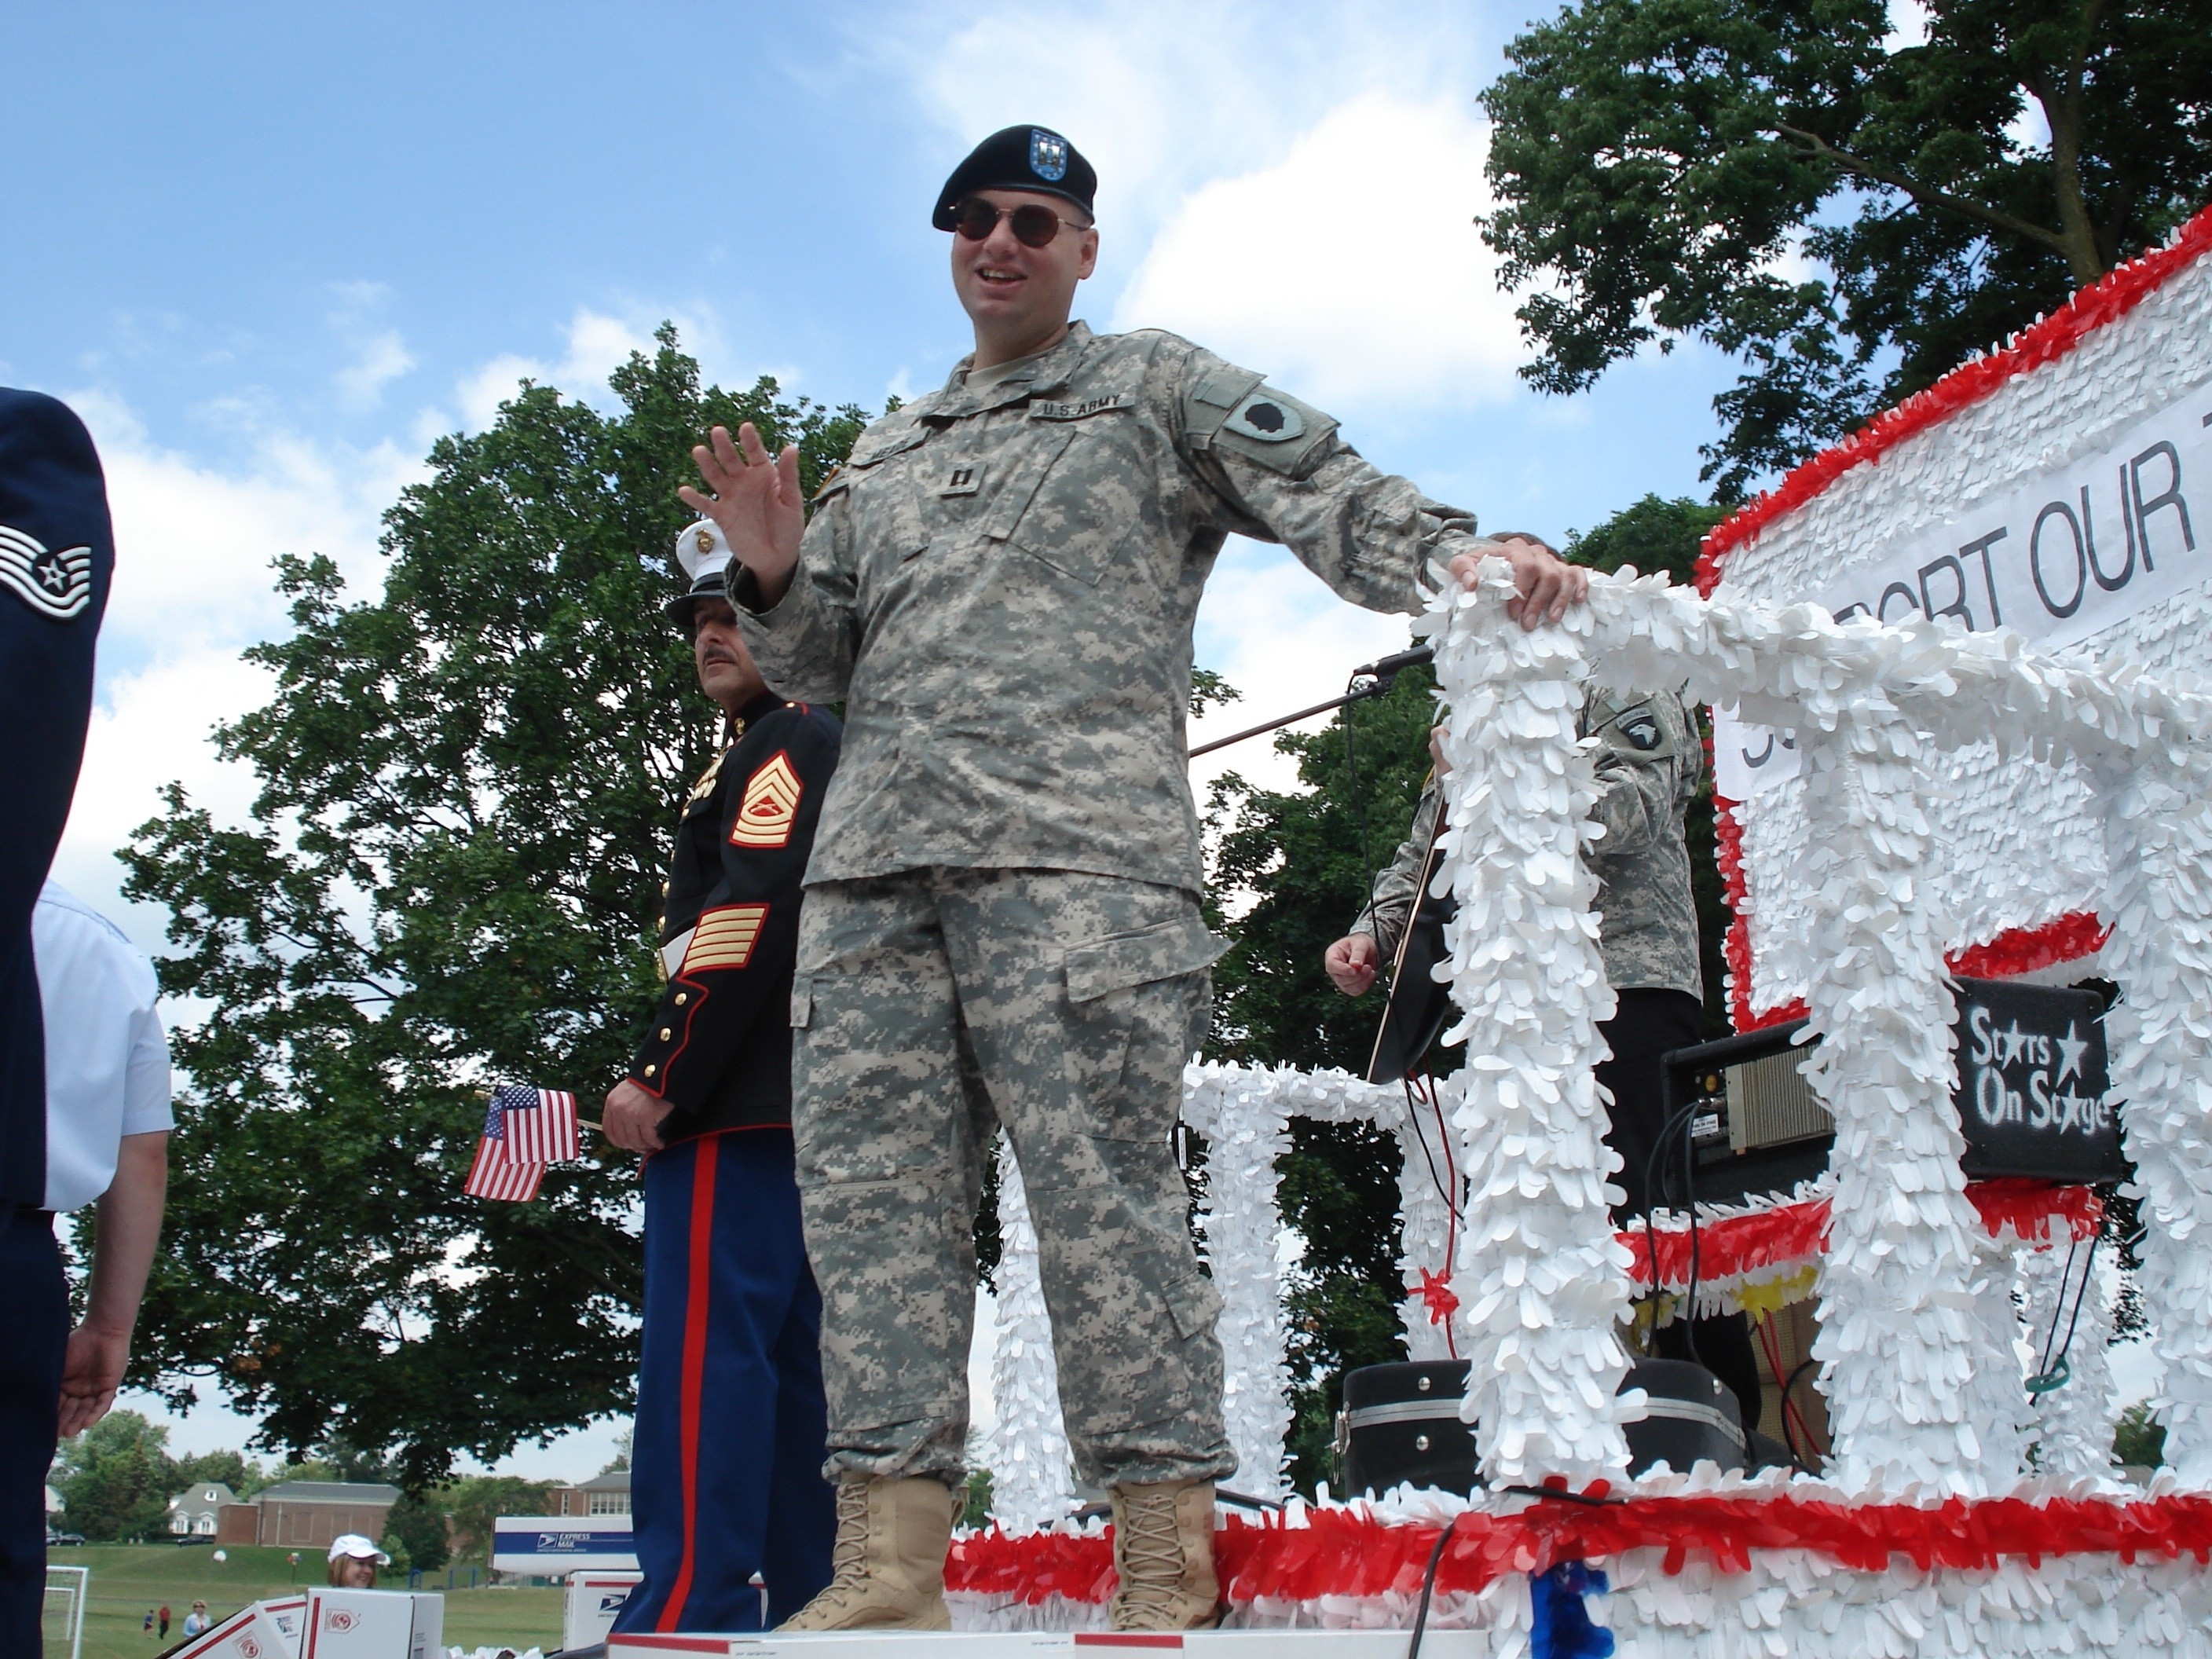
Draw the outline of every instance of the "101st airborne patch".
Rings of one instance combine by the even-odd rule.
[[[757,850],[778,849],[788,846],[804,787],[786,751],[779,751],[747,781],[739,810],[728,837],[730,844]]]

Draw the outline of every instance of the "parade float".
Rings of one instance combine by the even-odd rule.
[[[1019,1169],[1004,1159],[992,1526],[957,1538],[946,1574],[955,1635],[745,1639],[742,1650],[982,1652],[1084,1645],[1403,1654],[1490,1655],[2212,1655],[2212,252],[2211,215],[1807,465],[1709,538],[1698,592],[1623,572],[1559,626],[1525,631],[1506,619],[1502,564],[1472,592],[1442,580],[1425,618],[1448,718],[1445,860],[1456,1073],[1421,1091],[1322,1073],[1193,1065],[1184,1113],[1208,1148],[1203,1237],[1224,1307],[1225,1415],[1243,1492],[1281,1507],[1226,1515],[1217,1537],[1226,1627],[1180,1638],[1106,1634],[1112,1569],[1101,1522],[1078,1516]],[[1735,1024],[1744,1032],[1803,1020],[1790,1056],[1832,1126],[1826,1169],[1791,1189],[1671,1214],[1619,1234],[1607,1216],[1598,1024],[1611,1013],[1582,853],[1596,783],[1576,717],[1588,682],[1624,691],[1680,685],[1713,709]],[[1283,1488],[1286,1382],[1274,1170],[1293,1116],[1376,1123],[1400,1138],[1408,1351],[1468,1360],[1472,1498],[1429,1487],[1308,1504]],[[1960,978],[2115,987],[2102,1035],[2109,1086],[2050,1107],[2071,1050],[2043,1055],[2049,1121],[2116,1112],[2142,1222],[2140,1279],[2162,1376],[2165,1468],[2137,1485],[2112,1468],[2106,1283],[2070,1261],[2100,1230],[2098,1198],[2084,1182],[1967,1179],[1959,1096]],[[1811,1304],[1826,1442],[1816,1468],[1629,1470],[1631,1306],[1650,1291],[1706,1310]],[[2022,1358],[2073,1301],[2069,1367]],[[621,1650],[731,1651],[739,1638],[628,1639]]]

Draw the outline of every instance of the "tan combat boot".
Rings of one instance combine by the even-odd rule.
[[[1110,1606],[1109,1628],[1118,1632],[1168,1632],[1210,1627],[1219,1620],[1218,1587],[1213,1558],[1214,1487],[1210,1480],[1128,1486],[1111,1489],[1114,1561],[1119,1581]]]
[[[955,1504],[953,1495],[942,1482],[924,1477],[895,1479],[846,1475],[836,1486],[837,1530],[833,1553],[833,1581],[779,1630],[793,1632],[882,1629],[946,1631],[951,1626],[941,1586]]]

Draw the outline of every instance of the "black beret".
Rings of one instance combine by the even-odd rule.
[[[1024,125],[1006,128],[985,139],[957,167],[940,191],[932,218],[933,228],[949,232],[956,228],[955,209],[962,200],[981,191],[994,189],[1018,190],[1054,195],[1075,204],[1091,215],[1097,179],[1095,170],[1067,139],[1050,129]]]

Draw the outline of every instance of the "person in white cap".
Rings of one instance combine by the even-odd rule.
[[[377,1568],[390,1565],[391,1558],[366,1536],[357,1534],[346,1534],[335,1538],[328,1551],[327,1582],[331,1586],[343,1589],[374,1589]]]
[[[725,746],[689,794],[677,828],[657,936],[665,985],[628,1075],[607,1097],[603,1122],[611,1140],[643,1155],[645,1291],[633,1465],[633,1538],[643,1578],[618,1613],[617,1632],[758,1629],[764,1583],[771,1623],[789,1616],[830,1582],[834,1495],[824,1480],[826,1412],[817,1342],[821,1305],[802,1235],[791,1124],[792,1000],[802,878],[842,733],[830,713],[769,694],[738,633],[725,585],[729,546],[711,522],[684,530],[678,552],[690,586],[666,610],[690,639],[701,690],[722,710]]]

